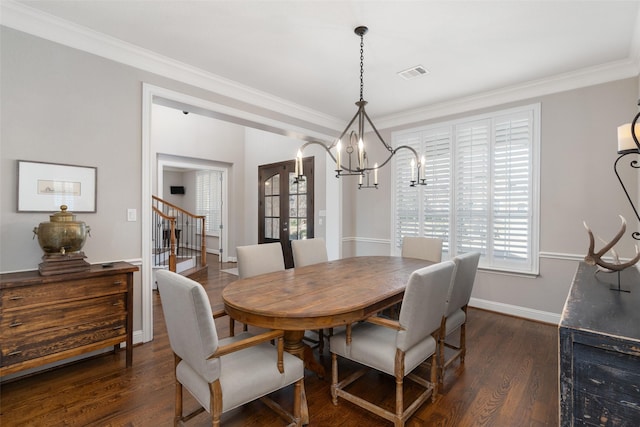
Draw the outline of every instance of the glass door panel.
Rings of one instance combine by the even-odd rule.
[[[297,180],[294,172],[295,164],[294,160],[259,166],[259,216],[258,239],[259,243],[266,243],[278,241],[282,244],[286,268],[293,267],[290,240],[313,238],[313,179],[314,161],[313,157],[303,159],[305,176],[303,180]]]

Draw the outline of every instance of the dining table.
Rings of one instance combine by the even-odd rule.
[[[225,287],[222,294],[226,312],[234,319],[245,324],[284,331],[284,349],[304,360],[306,368],[324,377],[324,367],[315,360],[311,348],[303,342],[305,330],[329,329],[363,320],[401,302],[408,279],[413,271],[434,264],[426,260],[394,256],[357,256],[273,272],[235,281]],[[303,400],[302,423],[308,425],[309,417],[303,386]]]

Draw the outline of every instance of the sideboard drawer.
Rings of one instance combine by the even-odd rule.
[[[44,306],[54,302],[56,303],[84,299],[89,295],[93,297],[103,295],[127,292],[127,278],[126,274],[119,274],[102,277],[96,277],[80,280],[73,280],[64,282],[50,283],[34,286],[26,286],[3,289],[1,295],[1,305],[4,312],[20,308]]]
[[[45,331],[58,329],[63,327],[86,323],[105,317],[126,313],[126,295],[122,293],[95,298],[69,302],[36,309],[26,309],[7,311],[2,317],[0,323],[0,336],[3,341],[16,337],[26,340],[34,333],[38,334]]]
[[[84,346],[96,342],[118,337],[121,342],[126,340],[127,331],[126,324],[126,313],[86,323],[48,330],[38,333],[30,334],[27,338],[17,337],[2,341],[2,358],[1,363],[3,367],[56,353],[62,351]]]

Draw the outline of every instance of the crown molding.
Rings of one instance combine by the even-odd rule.
[[[178,81],[259,107],[340,132],[344,124],[342,120],[291,102],[160,55],[87,28],[42,12],[11,0],[1,0],[0,5],[0,24],[29,34]],[[638,77],[640,70],[640,19],[638,17],[633,39],[630,46],[629,59],[587,68],[500,89],[375,118],[377,129],[387,129],[494,106],[632,77]]]
[[[293,118],[338,131],[343,127],[343,121],[336,118],[250,87],[191,66],[104,34],[59,18],[24,5],[11,0],[1,0],[0,5],[0,24],[7,27],[92,54],[194,86],[259,107],[278,112]]]
[[[633,77],[638,77],[639,71],[639,62],[637,58],[618,61],[583,69],[496,90],[457,99],[425,107],[377,118],[376,122],[378,129],[387,129],[447,116],[499,105],[538,97]]]

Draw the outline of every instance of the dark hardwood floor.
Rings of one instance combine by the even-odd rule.
[[[456,362],[447,372],[443,389],[434,403],[428,402],[408,421],[407,426],[558,426],[558,355],[557,327],[470,308],[467,331],[468,352],[465,364],[461,366]],[[0,426],[172,426],[174,406],[173,359],[162,315],[160,299],[156,292],[154,296],[154,341],[135,347],[133,366],[125,369],[125,353],[108,354],[0,385]],[[309,372],[305,378],[311,426],[386,426],[391,424],[341,399],[335,407],[331,402],[329,387],[331,378],[321,379]],[[260,402],[255,402],[223,415],[223,426],[282,426],[284,422]],[[354,385],[363,396],[391,407],[394,402],[394,381],[385,375],[371,373],[360,383]],[[221,289],[237,277],[219,270],[220,264],[211,261],[208,278],[202,281],[214,306],[221,303]],[[210,416],[205,412],[186,424],[194,427],[210,425]],[[291,401],[291,389],[285,389],[275,397],[288,407]],[[226,319],[218,319],[218,333],[224,337],[229,332]],[[196,407],[195,400],[185,392],[185,405],[189,410]],[[330,357],[326,349],[321,361],[330,373]],[[354,368],[341,360],[340,376]],[[411,396],[412,388],[407,387],[407,394]],[[236,266],[228,263],[222,269]]]

